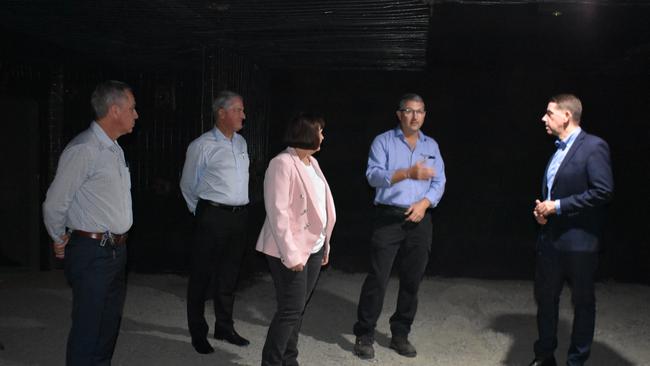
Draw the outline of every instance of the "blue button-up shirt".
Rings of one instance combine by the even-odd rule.
[[[56,176],[48,190],[43,207],[44,224],[49,234],[55,242],[60,243],[66,228],[91,232],[109,232],[121,235],[129,230],[133,221],[132,210],[130,173],[124,157],[123,151],[116,141],[111,140],[101,127],[94,121],[89,128],[75,137],[65,148],[59,160]]]
[[[375,203],[402,207],[408,207],[424,198],[428,199],[431,203],[431,207],[436,207],[443,195],[446,181],[443,161],[438,145],[434,139],[425,135],[420,130],[415,148],[412,151],[400,127],[399,126],[377,136],[371,145],[366,173],[367,180],[371,186],[376,188]],[[391,179],[396,170],[412,167],[418,161],[434,169],[435,175],[432,179],[425,180],[406,179],[391,185]]]
[[[556,174],[565,157],[567,153],[570,149],[579,133],[581,132],[581,128],[577,127],[571,134],[561,141],[561,145],[563,145],[563,148],[558,147],[551,160],[548,167],[546,175],[548,196],[545,198],[552,199],[551,194],[551,189],[553,185]],[[555,204],[556,214],[559,215],[561,214],[561,206],[559,198],[558,200],[555,200]]]
[[[221,131],[216,127],[191,142],[187,150],[185,162],[180,183],[181,190],[190,211],[194,214],[199,198],[227,205],[237,206],[248,204],[249,159],[246,141],[241,135],[234,133],[232,139],[225,137]]]

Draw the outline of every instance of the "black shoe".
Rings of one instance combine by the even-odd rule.
[[[408,341],[407,337],[403,336],[393,336],[389,347],[395,350],[399,354],[403,356],[413,358],[411,357],[416,357],[417,353],[415,347]]]
[[[227,341],[229,343],[239,346],[246,346],[250,344],[249,340],[246,339],[239,335],[234,329],[228,332],[215,332],[214,339]]]
[[[372,337],[366,336],[356,337],[354,348],[354,354],[360,358],[366,360],[373,359],[375,354],[373,346],[374,341]]]
[[[536,358],[531,362],[529,366],[557,366],[555,358],[551,356],[552,357],[546,358]]]
[[[214,349],[207,340],[207,339],[203,338],[203,339],[196,340],[192,340],[192,345],[197,352],[201,354],[209,354],[214,352]]]

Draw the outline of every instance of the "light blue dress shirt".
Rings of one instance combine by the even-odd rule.
[[[227,205],[236,206],[249,204],[248,188],[249,174],[249,159],[246,141],[241,135],[234,133],[231,141],[217,128],[215,127],[191,142],[187,150],[185,162],[180,183],[180,188],[190,211],[194,214],[199,198]]]
[[[561,141],[556,141],[557,149],[553,156],[546,172],[547,188],[547,199],[551,201],[551,189],[553,185],[556,174],[566,155],[578,135],[581,131],[581,127],[577,127],[571,134]],[[556,214],[561,215],[561,204],[559,199],[555,199],[555,204]]]
[[[56,174],[47,194],[43,207],[44,224],[49,234],[55,242],[60,243],[61,237],[67,229],[99,233],[108,232],[116,234],[123,234],[129,230],[133,222],[132,209],[130,172],[125,160],[123,151],[116,141],[111,140],[97,122],[92,122],[89,128],[75,137],[66,147],[60,157]]]
[[[374,203],[401,207],[405,208],[426,197],[431,203],[431,207],[436,207],[443,195],[446,181],[443,161],[438,145],[434,139],[425,135],[420,130],[415,149],[411,150],[400,127],[399,126],[377,136],[371,145],[366,173],[367,180],[371,186],[376,188]],[[419,161],[434,169],[435,176],[428,180],[406,179],[391,185],[391,179],[396,170],[409,168]]]

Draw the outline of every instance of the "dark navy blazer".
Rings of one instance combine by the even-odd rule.
[[[603,224],[605,204],[611,200],[614,186],[608,143],[598,137],[581,131],[570,148],[557,171],[551,190],[551,200],[560,200],[561,215],[551,215],[546,225],[542,226],[540,234],[540,243],[551,243],[560,251],[597,251],[599,246],[599,238]],[[542,200],[546,199],[548,191],[545,172],[542,187]]]

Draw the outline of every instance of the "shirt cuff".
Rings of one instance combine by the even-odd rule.
[[[556,215],[561,215],[562,212],[561,209],[560,199],[554,200],[555,206]]]

